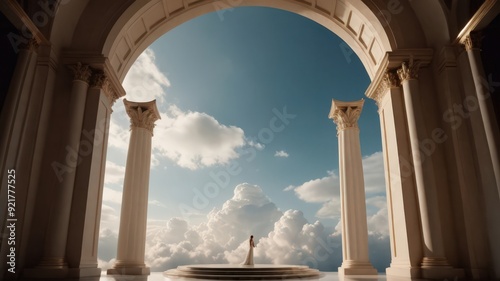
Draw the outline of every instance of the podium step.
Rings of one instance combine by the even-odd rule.
[[[296,279],[319,279],[322,275],[318,270],[310,268],[306,266],[286,265],[264,265],[260,264],[251,266],[237,265],[209,264],[205,265],[187,265],[178,267],[164,272],[164,276],[169,277],[202,279],[211,280],[273,280]]]

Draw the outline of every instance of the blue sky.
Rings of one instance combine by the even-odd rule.
[[[338,147],[335,124],[328,117],[332,98],[347,101],[365,98],[365,105],[359,122],[367,195],[368,216],[373,258],[380,267],[388,266],[387,217],[379,119],[374,101],[363,96],[370,80],[361,63],[354,53],[346,52],[346,44],[332,32],[312,21],[296,14],[270,8],[244,7],[217,13],[206,14],[176,27],[154,42],[137,60],[124,81],[127,99],[137,101],[156,100],[163,119],[158,121],[153,139],[152,165],[149,192],[147,261],[154,270],[161,270],[186,262],[237,262],[244,249],[246,234],[234,228],[227,229],[229,243],[213,249],[210,254],[194,251],[185,257],[175,250],[181,242],[191,243],[189,249],[207,248],[206,241],[217,242],[215,231],[217,223],[250,220],[246,225],[262,237],[261,243],[274,251],[256,253],[256,262],[310,262],[305,251],[283,260],[278,257],[283,250],[278,227],[297,225],[296,244],[309,243],[311,255],[320,269],[334,271],[338,265],[329,268],[329,263],[338,262],[340,247],[333,241],[339,241],[338,214]],[[112,119],[106,172],[99,255],[101,266],[106,267],[112,262],[119,212],[129,133],[129,122],[121,101],[116,102]],[[315,245],[322,239],[329,240],[336,250],[324,249],[330,258],[325,261],[314,255]],[[321,239],[309,240],[297,238],[309,225]]]

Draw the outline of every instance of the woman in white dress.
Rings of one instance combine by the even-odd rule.
[[[254,265],[253,258],[253,249],[255,246],[253,239],[253,235],[250,236],[249,245],[249,250],[246,259],[243,264],[244,265]]]

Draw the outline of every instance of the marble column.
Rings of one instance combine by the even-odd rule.
[[[332,105],[329,117],[337,124],[337,128],[339,144],[339,166],[341,209],[342,243],[343,263],[339,269],[339,275],[376,275],[377,271],[371,264],[369,260],[368,247],[368,236],[366,210],[365,193],[361,149],[360,150],[359,129],[357,124],[364,102],[363,98],[361,100],[353,102],[344,102],[336,100],[332,100]]]
[[[490,82],[485,75],[480,53],[480,49],[481,33],[472,33],[465,37],[463,44],[466,50],[465,57],[462,54],[462,76],[469,86],[465,100],[467,103],[476,154],[476,165],[480,178],[481,186],[479,189],[482,195],[484,204],[485,216],[488,224],[487,231],[491,254],[494,266],[493,269],[497,277],[500,277],[500,239],[500,226],[498,219],[500,212],[500,163],[498,146],[500,140],[497,121],[495,117],[490,98]]]
[[[445,255],[443,241],[435,179],[431,159],[424,164],[422,159],[419,140],[425,138],[425,131],[422,127],[419,131],[417,120],[423,123],[422,111],[418,102],[419,88],[418,74],[420,63],[411,61],[409,63],[403,62],[402,67],[397,70],[398,75],[402,85],[405,105],[413,164],[414,174],[417,190],[423,241],[423,258],[421,263],[422,277],[427,278],[445,278],[458,276],[459,277],[463,276],[463,271],[451,267]]]
[[[131,120],[131,135],[130,139],[125,173],[121,212],[117,254],[117,258],[114,268],[108,270],[107,274],[136,275],[149,275],[150,269],[144,264],[146,233],[148,196],[151,156],[151,146],[154,124],[156,120],[160,119],[160,115],[157,109],[155,100],[148,102],[132,102],[124,100],[127,113]]]
[[[469,34],[465,39],[464,43],[469,61],[477,97],[477,101],[482,119],[490,156],[498,192],[500,194],[500,157],[498,148],[500,144],[497,120],[495,118],[490,97],[490,86],[484,71],[480,52],[480,48],[481,33],[477,34]]]
[[[420,263],[422,259],[422,247],[418,205],[418,198],[413,176],[413,171],[411,163],[411,152],[401,86],[395,70],[386,69],[379,82],[372,87],[366,95],[377,102],[381,128],[387,203],[390,240],[391,252],[391,262],[390,267],[386,269],[387,276],[410,277],[420,277]]]
[[[0,163],[0,167],[2,171],[13,168],[17,168],[17,159],[20,152],[20,147],[23,134],[23,130],[26,120],[31,92],[31,88],[34,78],[38,55],[37,50],[39,46],[36,40],[32,39],[19,52],[16,65],[13,74],[2,109],[0,112],[0,132],[2,136],[0,139],[0,154],[2,158]],[[2,172],[1,178],[2,182],[2,187],[0,191],[1,196],[7,198],[7,189],[3,185],[7,180],[7,173]],[[8,247],[0,247],[4,250]],[[4,226],[5,221],[0,224]]]
[[[17,61],[5,100],[4,105],[0,113],[0,126],[2,134],[0,141],[1,153],[8,157],[2,157],[2,171],[6,171],[5,164],[7,160],[11,160],[9,164],[13,162],[7,155],[10,149],[10,154],[14,153],[18,153],[18,148],[20,136],[22,129],[22,124],[16,125],[23,121],[26,114],[27,106],[29,102],[30,92],[35,70],[38,54],[37,55],[38,44],[36,40],[32,39],[20,51],[18,55]]]
[[[27,203],[28,192],[32,192],[28,185],[32,179],[30,172],[35,157],[32,149],[34,140],[38,137],[37,119],[31,117],[40,110],[39,99],[47,96],[43,90],[34,94],[40,88],[44,89],[44,85],[37,82],[40,48],[35,38],[31,38],[19,51],[15,67],[10,81],[5,81],[9,86],[5,96],[4,104],[0,112],[0,170],[4,172],[0,173],[0,198],[7,198],[8,190],[7,191],[8,175],[7,170],[16,169],[16,191],[15,195],[16,203],[16,237],[23,237],[24,231],[31,226],[26,211],[30,207]],[[10,246],[7,239],[0,239],[0,268],[4,269],[9,260],[9,252]],[[16,268],[22,268],[24,259],[22,248],[23,244],[16,245]],[[2,203],[2,208],[0,212],[0,217],[5,218],[7,213],[6,203]],[[4,219],[0,224],[2,230],[7,229],[8,220]],[[20,277],[19,270],[15,274],[11,274],[12,278]]]
[[[89,66],[78,63],[69,67],[74,71],[71,94],[68,107],[69,118],[64,145],[65,148],[62,159],[65,161],[59,163],[57,176],[59,181],[54,192],[54,199],[46,235],[43,256],[37,268],[46,269],[63,269],[68,267],[65,255],[69,223],[76,171],[80,159],[78,153],[79,149],[88,88],[89,88],[89,79],[91,75],[91,70]]]
[[[66,254],[67,261],[71,268],[73,276],[101,276],[101,270],[98,266],[98,251],[99,231],[104,183],[104,178],[109,131],[109,127],[113,104],[122,94],[113,86],[110,78],[102,69],[95,69],[90,80],[90,85],[87,95],[79,155],[81,160],[77,168],[76,178],[74,187],[68,236],[68,240]]]

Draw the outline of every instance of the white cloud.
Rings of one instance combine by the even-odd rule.
[[[335,197],[339,197],[339,177],[335,174],[330,174],[329,176],[318,179],[311,180],[302,184],[294,189],[295,192],[298,197],[306,202],[320,203],[329,201]]]
[[[363,158],[363,169],[364,173],[365,189],[368,194],[385,193],[386,190],[385,185],[385,176],[384,169],[383,152],[376,152],[372,154]]]
[[[157,200],[150,200],[148,203],[151,205],[159,207],[161,207],[165,208],[166,206],[166,205]]]
[[[109,268],[113,264],[109,264],[115,257],[117,253],[118,233],[113,230],[106,228],[100,231],[99,240],[98,256],[101,261],[102,265],[101,266]]]
[[[150,49],[146,49],[137,59],[132,66],[126,76],[123,82],[123,86],[127,93],[126,99],[139,102],[148,101],[155,99],[160,103],[164,101],[165,91],[164,93],[164,88],[170,86],[170,83],[166,76],[161,72],[156,64],[154,51]]]
[[[107,184],[123,184],[123,181],[125,173],[125,167],[108,160],[107,162],[106,160],[105,174],[104,183]]]
[[[170,83],[165,75],[161,72],[156,64],[154,51],[150,49],[146,49],[137,59],[130,69],[123,82],[123,86],[126,91],[126,99],[132,101],[141,102],[156,99],[158,108],[165,100],[165,88],[170,86]],[[130,133],[129,128],[130,124],[128,115],[126,114],[124,106],[122,102],[118,102],[113,106],[114,113],[111,118],[109,129],[109,136],[108,143],[110,147],[115,147],[122,150],[127,151],[129,143]],[[153,157],[152,165],[155,166],[155,158]]]
[[[376,237],[385,237],[389,235],[388,220],[387,200],[385,196],[376,196],[367,198],[366,202],[368,211],[367,210],[368,216],[367,221],[368,225],[368,229],[370,234]]]
[[[276,151],[274,155],[276,157],[280,157],[285,158],[289,157],[289,155],[286,151],[282,150],[278,151]]]
[[[339,193],[340,189],[338,176],[332,171],[328,171],[328,176],[318,179],[308,181],[299,186],[288,186],[285,191],[295,190],[294,191],[297,197],[308,203],[322,203],[321,207],[315,215],[319,218],[333,218],[337,219],[340,215],[340,197]]]
[[[110,147],[114,147],[126,151],[128,150],[130,134],[128,122],[125,126],[121,125],[117,120],[118,119],[117,114],[113,114],[111,118],[109,129],[108,144]],[[120,106],[123,107],[123,105]]]
[[[255,148],[260,151],[264,149],[265,147],[265,145],[254,140],[248,140],[246,141],[247,145],[248,145]]]
[[[261,238],[257,237],[254,253],[256,263],[291,264],[304,264],[323,270],[333,271],[341,262],[341,249],[340,236],[330,235],[320,222],[310,223],[305,219],[302,212],[297,210],[287,210],[274,225],[273,230],[266,236]],[[226,257],[230,263],[240,263],[248,250],[247,241],[243,241],[238,248],[232,251],[226,251]]]
[[[103,260],[99,259],[98,260],[98,268],[99,268],[103,271],[107,271],[109,269],[113,268],[114,262],[115,264],[116,259],[112,258],[114,259],[112,259],[108,261]]]
[[[104,187],[103,192],[103,202],[113,203],[117,204],[121,204],[122,200],[122,192],[106,187]]]
[[[308,181],[297,187],[287,187],[286,190],[294,190],[298,198],[310,203],[322,203],[322,205],[316,214],[317,218],[339,218],[340,214],[340,181],[338,176],[332,171],[328,171],[328,176],[318,179]],[[363,158],[363,166],[365,185],[366,196],[367,200],[376,195],[385,194],[385,183],[383,157],[382,152],[377,152]],[[385,207],[380,205],[377,206],[373,205],[371,209],[375,208],[375,212]],[[370,211],[367,215],[373,215]]]
[[[325,202],[317,212],[316,215],[319,218],[340,218],[341,212],[341,207],[340,198],[338,197],[334,197],[329,200],[329,201]]]
[[[319,222],[309,223],[304,217],[302,212],[295,210],[289,210],[283,213],[279,211],[275,204],[268,198],[260,187],[248,184],[240,184],[235,188],[233,197],[225,202],[220,208],[216,208],[207,215],[207,222],[194,226],[189,225],[184,219],[174,218],[168,221],[154,220],[148,220],[146,252],[145,262],[151,267],[152,271],[162,271],[185,264],[222,263],[230,263],[237,264],[243,261],[248,250],[248,238],[251,233],[255,236],[256,246],[254,253],[256,263],[295,264],[304,264],[326,271],[334,271],[341,264],[341,238],[339,234],[327,229]],[[101,233],[99,260],[99,264],[104,267],[108,267],[112,262],[113,255],[106,255],[101,251],[101,247],[106,247],[108,252],[116,253],[116,249],[102,244],[116,243],[116,233],[109,231]],[[370,237],[370,249],[376,248],[380,251],[388,251],[387,239],[374,237],[371,232]],[[387,258],[380,262],[380,270],[388,265],[389,260]],[[371,204],[380,204],[380,200],[374,200]]]
[[[228,126],[221,124],[213,117],[205,113],[195,112],[188,111],[184,112],[175,106],[170,106],[169,110],[169,114],[161,114],[162,119],[156,122],[154,144],[155,150],[162,156],[168,157],[182,167],[194,170],[199,168],[211,166],[219,164],[227,164],[231,160],[239,157],[237,149],[245,145],[244,133],[242,129],[234,126]]]
[[[161,119],[155,122],[151,167],[154,168],[161,165],[160,161],[162,157],[169,158],[179,166],[193,170],[220,164],[227,164],[231,160],[239,157],[238,149],[246,145],[252,146],[260,150],[263,149],[263,145],[256,142],[246,142],[242,128],[221,124],[213,117],[205,113],[200,112],[184,111],[173,105],[169,105],[167,112],[160,112]],[[123,84],[127,94],[126,99],[134,101],[147,101],[157,99],[157,105],[160,109],[165,107],[165,88],[169,87],[170,83],[165,74],[161,72],[156,64],[154,52],[150,49],[146,49],[138,58],[127,74]],[[109,145],[127,152],[130,134],[129,129],[129,121],[122,104],[117,104],[110,125]]]
[[[100,236],[104,235],[107,236],[109,235],[109,231],[118,233],[117,232],[118,228],[119,228],[120,213],[120,207],[118,207],[118,211],[114,208],[106,204],[103,204],[101,210],[100,232]]]

